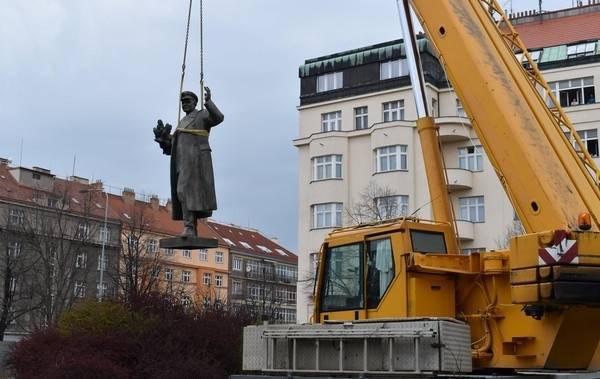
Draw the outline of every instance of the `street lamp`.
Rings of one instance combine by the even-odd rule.
[[[104,292],[104,283],[103,279],[105,267],[104,263],[105,261],[105,247],[108,236],[107,220],[108,212],[108,193],[100,188],[94,188],[90,189],[83,189],[78,192],[83,193],[89,193],[97,191],[102,191],[105,195],[105,203],[104,226],[103,225],[104,232],[102,238],[101,250],[100,267],[99,289],[98,294],[98,301],[101,302],[103,298]]]

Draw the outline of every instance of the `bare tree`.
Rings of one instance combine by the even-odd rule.
[[[402,210],[396,195],[393,190],[387,187],[382,187],[371,180],[360,194],[358,200],[350,204],[345,210],[349,225],[357,225],[377,221],[381,221],[399,216]]]
[[[503,235],[496,239],[496,244],[498,249],[503,249],[508,248],[510,244],[510,240],[514,237],[522,235],[525,233],[522,223],[518,220],[513,220],[511,224],[506,227]]]
[[[5,284],[3,304],[0,310],[0,332],[15,321],[22,330],[29,330],[54,324],[60,314],[71,307],[80,294],[74,292],[76,281],[81,283],[80,287],[83,292],[89,277],[88,257],[94,253],[94,243],[92,239],[99,223],[91,217],[89,202],[82,198],[76,199],[69,188],[49,194],[34,194],[34,200],[40,205],[24,206],[10,205],[5,216],[6,233],[4,238],[6,247],[0,274]]]
[[[132,206],[126,214],[121,217],[121,241],[120,258],[115,263],[113,281],[126,299],[146,295],[154,291],[165,290],[169,292],[174,291],[172,284],[168,282],[162,289],[159,284],[164,262],[156,239],[150,232],[154,221],[151,215],[142,207]]]

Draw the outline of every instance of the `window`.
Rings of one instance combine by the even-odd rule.
[[[148,253],[156,253],[158,249],[157,250],[158,245],[157,240],[153,239],[149,239],[147,242],[147,249]]]
[[[476,196],[474,197],[465,197],[459,198],[459,219],[462,220],[474,222],[485,222],[484,196]]]
[[[394,146],[382,147],[375,150],[376,156],[376,172],[385,172],[399,170],[407,170],[407,145],[396,145]]]
[[[328,249],[326,257],[326,263],[324,283],[321,296],[323,311],[360,309],[364,308],[363,297],[363,253],[362,244],[353,244]]]
[[[241,271],[242,269],[242,260],[239,258],[233,258],[232,263],[232,269],[237,271]]]
[[[173,269],[171,268],[165,268],[164,270],[164,274],[165,280],[170,281],[174,280],[173,279]]]
[[[53,208],[59,208],[59,199],[49,198],[48,197],[47,202],[48,207]]]
[[[200,249],[199,252],[199,260],[202,261],[207,261],[208,259],[208,253],[207,249]]]
[[[313,158],[313,180],[318,181],[316,180],[336,179],[340,179],[342,176],[342,155],[327,155]]]
[[[297,278],[297,268],[293,266],[287,265],[277,265],[275,270],[277,275],[278,280],[288,283],[290,283],[291,282]]]
[[[103,226],[100,228],[99,235],[99,241],[103,243],[108,243],[110,236],[110,232],[108,228]]]
[[[564,107],[586,104],[593,104],[596,102],[595,97],[595,91],[593,77],[586,77],[584,78],[579,78],[548,83],[551,90],[559,101],[561,106]]]
[[[471,146],[459,148],[458,154],[459,162],[459,168],[472,171],[483,171],[483,157],[482,150],[481,146]]]
[[[567,58],[570,59],[584,56],[593,55],[595,54],[596,46],[596,42],[589,42],[585,43],[582,43],[574,45],[567,46]]]
[[[311,206],[312,218],[312,228],[325,228],[338,227],[342,225],[342,203],[325,203],[323,204],[316,204]]]
[[[408,63],[407,59],[399,59],[391,61],[380,63],[380,80],[384,80],[398,77],[405,76],[409,74]]]
[[[186,283],[191,281],[191,272],[189,271],[184,271],[186,270],[182,271],[182,274],[181,279],[182,277],[182,282],[186,282]]]
[[[41,179],[41,175],[39,173],[35,172],[33,173],[32,174],[32,178],[35,180],[39,180]]]
[[[161,268],[158,264],[154,265],[153,265],[150,272],[151,278],[158,279],[160,274]]]
[[[81,239],[87,238],[87,237],[89,233],[89,225],[85,224],[79,224],[78,227],[75,237]]]
[[[235,246],[235,242],[234,244],[230,239],[226,238],[223,238],[223,240],[231,246]]]
[[[275,249],[280,255],[285,256],[289,255],[281,249],[277,248]]]
[[[386,239],[376,240],[368,242],[367,271],[367,308],[376,308],[379,304],[382,298],[394,277],[394,264],[390,239]]]
[[[96,296],[99,297],[105,297],[107,293],[108,287],[107,282],[104,282],[103,280],[102,284],[99,282],[96,283]]]
[[[22,246],[21,242],[15,241],[8,243],[7,250],[8,256],[11,257],[15,258],[19,256],[21,254]]]
[[[317,81],[317,92],[321,92],[333,90],[338,89],[343,87],[343,72],[336,72],[334,73],[326,74],[318,76]]]
[[[257,245],[257,247],[261,250],[266,253],[272,253],[272,249],[271,251],[270,249],[266,247],[261,245]]]
[[[367,129],[369,127],[368,122],[368,108],[367,106],[364,106],[360,107],[354,108],[355,128],[357,130],[363,129]]]
[[[223,285],[223,276],[221,275],[215,275],[215,286],[218,287],[222,287]]]
[[[108,262],[108,257],[106,256],[102,257],[102,255],[99,255],[98,257],[98,261],[97,270],[107,271],[106,270],[106,269]]]
[[[82,252],[77,254],[75,264],[76,268],[85,268],[86,266],[87,256],[85,252]]]
[[[252,246],[247,243],[243,241],[240,241],[240,244],[244,247],[248,249],[253,250]]]
[[[293,309],[284,308],[280,308],[276,310],[276,316],[277,322],[282,323],[296,323],[296,311]]]
[[[322,132],[337,131],[341,130],[341,111],[337,111],[333,112],[325,113],[321,115],[322,123]]]
[[[240,281],[235,280],[233,281],[232,282],[232,294],[239,295],[243,294],[242,293],[242,282]]]
[[[399,100],[395,101],[387,102],[383,103],[383,121],[386,122],[395,121],[404,119],[404,100]]]
[[[130,250],[135,252],[138,248],[139,241],[138,237],[137,237],[133,235],[129,235],[127,238],[129,251]]]
[[[430,112],[432,117],[438,117],[438,103],[437,99],[433,98],[432,97],[431,108],[431,112]]]
[[[192,303],[192,301],[190,297],[186,295],[185,295],[181,297],[181,305],[185,307],[189,307]]]
[[[248,283],[248,298],[252,300],[260,300],[264,294],[264,292],[263,288],[258,285],[254,283]]]
[[[164,249],[165,256],[172,256],[173,254],[173,249],[167,248],[168,249]]]
[[[21,210],[15,209],[11,209],[9,212],[9,221],[11,225],[22,225],[24,221],[24,212]]]
[[[74,296],[80,298],[86,297],[85,296],[86,286],[85,282],[81,281],[77,281],[75,282],[74,291]]]
[[[192,255],[191,250],[187,249],[183,249],[185,250],[182,250],[182,256],[185,258],[191,259],[192,257]]]
[[[589,153],[593,157],[599,157],[598,136],[597,129],[590,129],[588,130],[584,130],[578,131],[579,137],[581,138]]]
[[[538,62],[540,58],[542,51],[543,50],[537,50],[535,51],[530,51],[530,54],[531,58],[534,62]]]
[[[427,253],[447,253],[447,250],[445,242],[444,233],[440,232],[425,231],[419,230],[411,230],[410,232],[412,247],[414,252]]]
[[[215,251],[215,263],[219,264],[223,264],[224,260],[224,256],[223,252],[221,252],[217,251],[216,253]]]
[[[394,196],[389,196],[379,197],[375,199],[376,204],[377,208],[378,214],[381,220],[404,216],[408,215],[408,195],[396,195]]]
[[[467,117],[463,106],[460,100],[457,98],[456,100],[455,98],[456,104],[456,115],[459,117]]]
[[[210,285],[211,283],[211,274],[209,273],[204,273],[203,276],[203,284],[206,285]]]

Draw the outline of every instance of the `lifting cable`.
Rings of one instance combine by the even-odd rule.
[[[188,46],[192,7],[193,0],[189,0],[188,12],[187,19],[185,40],[183,56],[182,68],[179,91],[177,96],[178,102],[178,118],[177,116],[178,124],[181,119],[181,94],[183,91],[183,85],[185,76],[187,52]],[[200,0],[200,92],[199,101],[202,109],[203,109],[204,85],[203,58],[203,1]]]

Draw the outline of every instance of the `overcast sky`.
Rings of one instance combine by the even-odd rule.
[[[76,155],[75,174],[116,187],[130,187],[141,193],[156,194],[163,199],[169,198],[168,160],[153,141],[152,130],[158,117],[173,124],[177,116],[178,94],[188,1],[146,0],[1,0],[0,6],[0,157],[13,159],[13,164],[45,167],[62,178],[72,174],[73,160]],[[205,0],[205,82],[212,89],[214,101],[225,114],[225,121],[211,132],[218,206],[214,219],[260,229],[269,237],[277,236],[285,247],[295,251],[297,244],[297,153],[291,142],[298,134],[297,106],[299,93],[298,67],[305,59],[395,39],[401,37],[394,0]],[[199,78],[199,1],[195,0],[185,89],[197,91]],[[514,11],[537,8],[538,0],[513,0]],[[544,9],[571,6],[572,0],[544,0]],[[506,8],[510,9],[510,1],[502,1]]]

